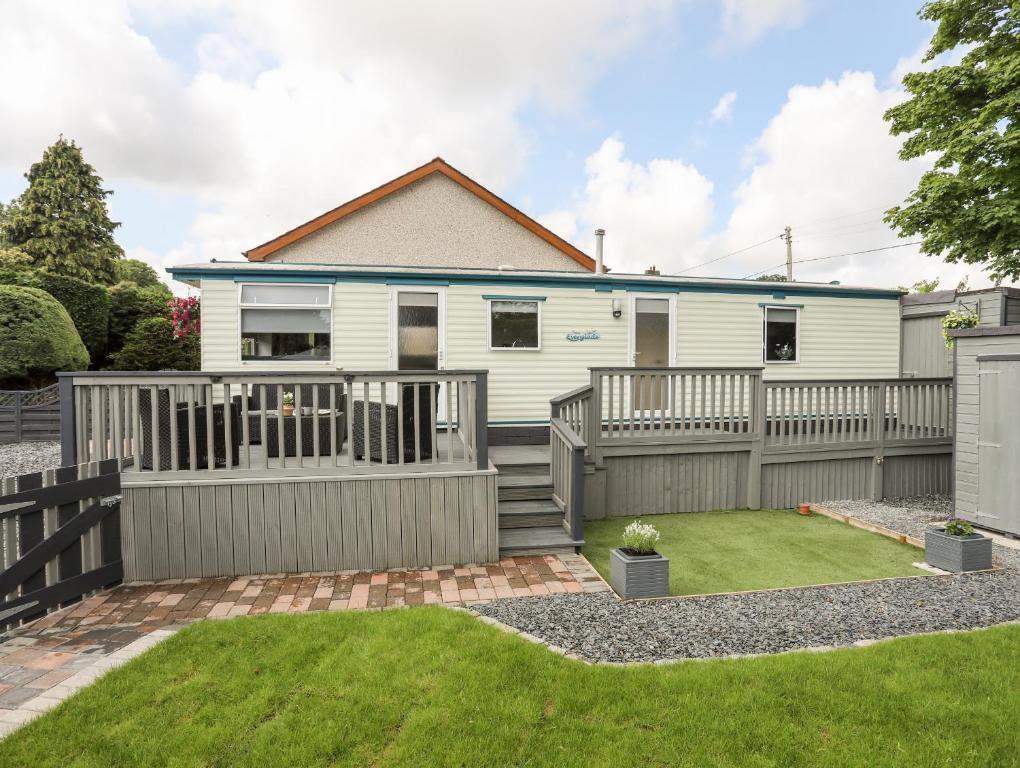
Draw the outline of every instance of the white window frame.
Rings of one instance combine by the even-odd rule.
[[[785,306],[781,304],[763,305],[761,337],[762,360],[764,365],[785,365],[798,364],[801,360],[800,307],[790,306]],[[795,355],[793,359],[789,360],[768,360],[767,355],[766,345],[767,343],[767,331],[768,313],[770,309],[791,311],[795,311]]]
[[[240,363],[244,366],[274,366],[278,365],[286,367],[303,366],[333,367],[335,352],[334,297],[335,285],[331,283],[269,282],[238,282],[237,287],[237,352]],[[312,309],[329,311],[330,345],[330,352],[328,360],[320,359],[278,360],[244,360],[243,355],[243,339],[242,314],[244,309]],[[305,286],[323,287],[327,289],[328,305],[312,304],[250,304],[242,303],[243,290],[244,286],[280,286],[284,287]]]
[[[541,352],[543,347],[543,308],[544,300],[529,298],[522,298],[507,297],[503,298],[486,298],[486,321],[487,344],[488,351],[495,352],[528,353]],[[537,307],[537,318],[538,324],[537,335],[538,345],[534,347],[492,347],[492,302],[505,302],[534,303]]]

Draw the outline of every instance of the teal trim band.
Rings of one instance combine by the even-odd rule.
[[[348,271],[329,273],[313,272],[297,269],[276,269],[259,272],[257,268],[236,270],[193,268],[184,269],[169,267],[168,271],[176,280],[187,281],[207,279],[252,281],[256,275],[270,282],[313,282],[316,278],[341,283],[347,282],[374,284],[514,286],[533,288],[572,288],[591,289],[601,292],[618,291],[664,293],[697,293],[771,296],[776,289],[771,286],[739,285],[735,283],[724,285],[685,282],[677,283],[634,281],[585,275],[575,278],[564,275],[533,277],[525,277],[511,273],[483,275],[465,274],[438,274],[419,277],[372,272]],[[817,286],[790,287],[784,290],[784,296],[825,296],[866,299],[900,300],[900,291],[886,289],[860,290],[825,285]]]
[[[804,308],[804,304],[777,303],[771,303],[761,302],[763,303],[758,303],[758,307],[762,308],[766,307],[781,308]]]
[[[786,297],[786,293],[780,292],[775,292],[771,295],[773,299],[785,299]]]
[[[235,276],[232,280],[236,283],[280,283],[297,284],[301,283],[314,284],[334,284],[338,281],[335,276],[317,276],[313,275],[305,277],[288,276],[276,277],[257,275],[259,276]]]
[[[484,300],[520,301],[546,301],[546,296],[526,296],[504,295],[490,295],[486,294],[481,297]]]
[[[427,276],[422,277],[391,277],[386,279],[385,282],[388,285],[425,285],[445,287],[450,285],[450,280],[439,278],[431,278]]]

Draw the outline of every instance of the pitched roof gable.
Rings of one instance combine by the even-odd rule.
[[[447,163],[439,156],[428,163],[388,182],[260,245],[245,252],[244,256],[250,261],[264,261],[266,257],[317,231],[385,198],[390,195],[434,173],[442,174],[516,222],[593,273],[595,269],[595,261],[586,254]]]

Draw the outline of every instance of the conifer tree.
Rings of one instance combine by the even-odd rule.
[[[117,281],[117,261],[123,257],[123,249],[114,241],[113,232],[120,224],[110,220],[106,199],[113,191],[103,189],[102,180],[93,167],[86,162],[79,146],[61,136],[25,174],[30,185],[5,213],[0,240],[31,256],[34,266],[55,273],[97,283],[112,284]]]

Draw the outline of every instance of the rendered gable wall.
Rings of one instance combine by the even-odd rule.
[[[511,264],[517,268],[584,272],[584,267],[507,216],[442,174],[435,173],[270,255],[266,261],[278,262],[465,267],[492,269]]]

